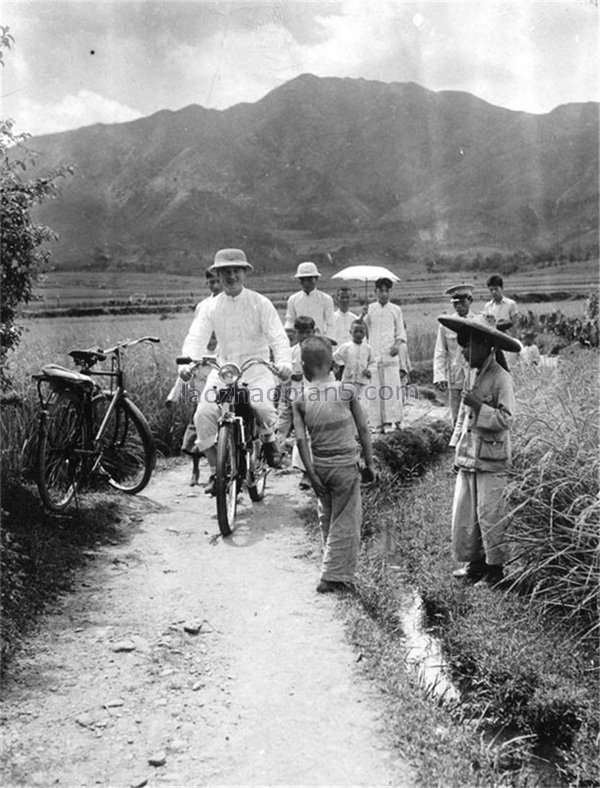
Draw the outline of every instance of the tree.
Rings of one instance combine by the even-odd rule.
[[[56,239],[56,235],[50,228],[35,224],[31,216],[31,208],[56,194],[56,181],[73,170],[69,167],[61,168],[42,178],[26,180],[24,174],[29,166],[35,164],[34,153],[26,148],[24,142],[31,136],[25,133],[16,134],[13,129],[15,123],[11,119],[0,121],[0,264],[1,268],[0,291],[0,392],[10,387],[10,380],[6,368],[8,353],[15,348],[21,338],[22,328],[18,323],[18,315],[21,305],[28,303],[32,298],[34,284],[50,258],[50,252],[42,247],[42,243]],[[3,54],[15,42],[7,27],[0,26],[0,67],[4,65]]]

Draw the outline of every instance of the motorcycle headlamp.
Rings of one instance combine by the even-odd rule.
[[[225,385],[229,385],[238,381],[241,376],[241,370],[236,364],[232,363],[227,363],[221,367],[219,372],[219,376],[221,380]]]

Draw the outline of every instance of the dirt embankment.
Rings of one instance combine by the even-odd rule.
[[[45,618],[14,663],[3,705],[3,785],[124,786],[170,784],[180,786],[412,786],[411,768],[386,745],[383,705],[374,688],[361,675],[355,654],[346,641],[334,598],[315,594],[319,560],[297,513],[310,500],[298,491],[298,476],[281,473],[271,476],[265,502],[253,505],[244,497],[239,528],[228,541],[219,537],[213,501],[198,488],[187,488],[188,467],[184,464],[157,474],[142,498],[129,502],[132,536],[123,543],[102,549],[74,592],[64,597],[57,612]]]

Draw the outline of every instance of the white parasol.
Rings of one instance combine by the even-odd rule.
[[[361,281],[365,283],[365,300],[367,300],[367,283],[376,281],[381,278],[388,278],[393,282],[397,282],[401,281],[399,277],[384,267],[364,264],[365,265],[357,265],[348,267],[332,275],[332,279],[337,278],[337,279]]]

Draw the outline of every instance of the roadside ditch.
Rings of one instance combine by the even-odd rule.
[[[589,682],[589,657],[566,647],[568,635],[544,620],[535,608],[515,592],[461,587],[452,578],[453,561],[450,552],[450,511],[455,478],[447,446],[448,424],[416,420],[408,427],[377,442],[375,449],[381,468],[379,484],[363,493],[363,542],[356,596],[344,600],[349,634],[371,674],[389,697],[391,727],[400,750],[414,757],[422,784],[542,786],[596,785],[591,720],[593,713]],[[410,726],[406,725],[406,708],[410,708]]]

